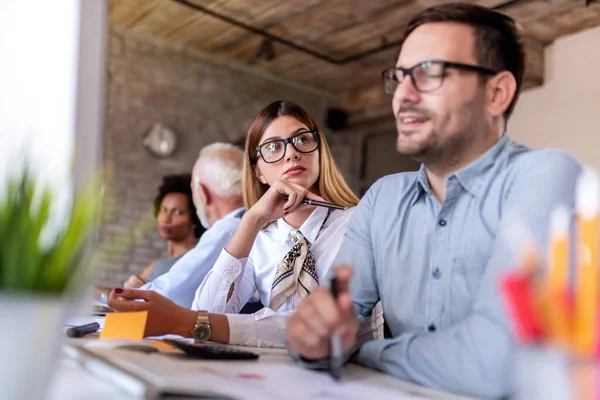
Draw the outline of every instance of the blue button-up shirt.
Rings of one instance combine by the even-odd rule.
[[[502,274],[516,266],[516,254],[510,243],[510,232],[520,224],[526,225],[545,255],[550,213],[559,203],[573,208],[575,183],[581,169],[578,162],[564,152],[549,150],[532,150],[511,141],[504,135],[495,145],[471,164],[448,177],[445,183],[446,199],[441,204],[431,190],[423,167],[417,172],[401,173],[382,178],[371,187],[355,211],[334,265],[347,264],[356,269],[349,288],[360,320],[367,320],[377,302],[381,300],[385,319],[394,339],[372,340],[363,345],[359,354],[360,361],[365,365],[426,386],[468,395],[494,397],[505,395],[511,391],[510,372],[514,342],[499,286]]]
[[[214,223],[201,237],[197,245],[182,256],[167,273],[144,285],[139,289],[146,290],[153,290],[170,299],[182,307],[191,308],[197,289],[207,274],[212,268],[221,252],[231,240],[241,221],[240,217],[245,209],[241,208],[233,211]]]

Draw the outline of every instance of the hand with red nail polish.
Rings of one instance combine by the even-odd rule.
[[[189,337],[194,324],[196,313],[192,310],[180,306],[169,299],[153,291],[145,290],[116,288],[110,294],[108,300],[108,306],[119,312],[124,312],[147,311],[148,315],[144,336],[158,336],[168,334],[175,334]]]

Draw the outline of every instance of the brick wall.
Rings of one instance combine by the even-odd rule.
[[[108,285],[118,285],[131,273],[138,273],[154,259],[164,254],[166,248],[156,231],[153,219],[149,218],[142,228],[133,229],[144,216],[148,217],[157,187],[164,174],[189,172],[201,147],[215,141],[235,142],[242,138],[255,114],[270,102],[279,99],[292,100],[304,106],[323,127],[327,107],[336,105],[337,99],[329,94],[271,77],[246,67],[229,63],[165,43],[153,38],[112,28],[110,34],[107,112],[104,141],[104,157],[114,172],[110,186],[115,213],[101,234],[101,246],[106,251],[118,251],[120,255],[111,259],[98,273],[97,282]],[[158,159],[151,156],[141,145],[143,136],[156,121],[166,123],[179,134],[179,148],[171,159]],[[335,156],[343,171],[350,176],[353,167],[353,156],[346,138],[339,135],[329,135]],[[129,248],[126,252],[119,251],[123,247]]]

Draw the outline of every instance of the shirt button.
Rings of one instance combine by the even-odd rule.
[[[428,331],[433,332],[437,331],[436,330],[436,326],[434,324],[430,324],[428,327]]]
[[[438,223],[439,225],[443,227],[444,226],[446,225],[446,220],[442,219],[440,219]]]
[[[441,277],[441,270],[440,272],[439,268],[436,268],[432,273],[433,278],[438,279]]]

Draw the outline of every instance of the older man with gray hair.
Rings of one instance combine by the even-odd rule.
[[[201,237],[196,246],[188,252],[166,273],[140,288],[144,290],[152,290],[170,299],[179,305],[187,308],[191,308],[196,290],[208,272],[213,266],[222,250],[229,242],[237,229],[243,212],[242,183],[242,173],[243,151],[236,146],[224,143],[214,143],[203,148],[193,168],[191,186],[193,197],[193,201],[202,224],[207,230]]]

